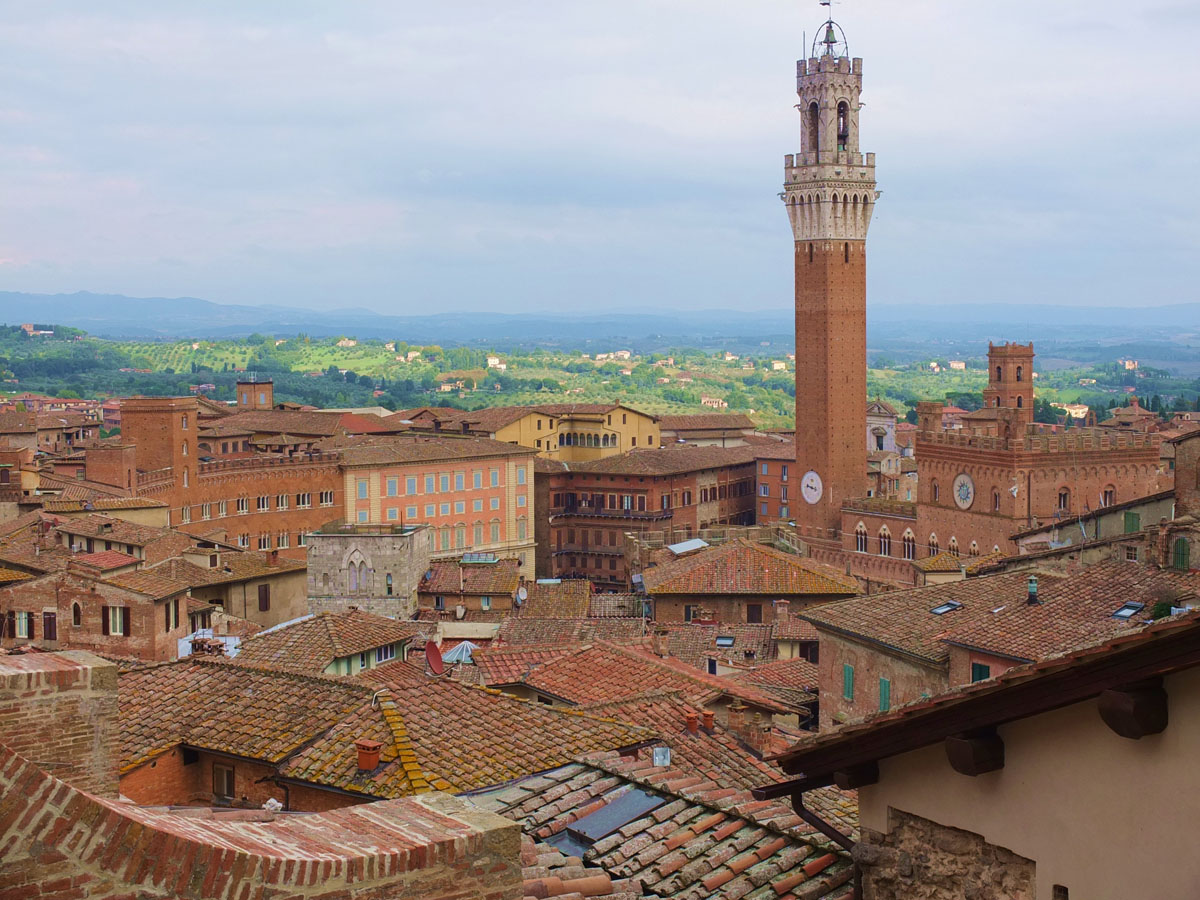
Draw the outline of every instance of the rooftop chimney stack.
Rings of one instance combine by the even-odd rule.
[[[784,625],[789,622],[790,614],[790,601],[782,598],[775,601],[775,616],[777,624]]]
[[[694,711],[688,711],[685,715],[687,731],[693,735],[698,734],[699,728],[699,715]]]
[[[380,755],[382,743],[378,741],[367,739],[360,739],[355,741],[355,747],[357,751],[357,763],[359,771],[372,771],[378,767],[380,760]]]
[[[1027,605],[1039,605],[1037,575],[1030,575],[1028,579],[1028,588]]]
[[[706,732],[711,734],[714,729],[714,713],[710,710],[704,710],[702,713],[702,721],[703,727]]]

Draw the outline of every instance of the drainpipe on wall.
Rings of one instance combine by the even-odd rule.
[[[803,797],[803,792],[798,792],[792,795],[792,801],[793,809],[800,818],[820,831],[850,854],[852,864],[853,900],[862,900],[863,896],[862,881],[862,873],[858,863],[854,856],[854,851],[857,845],[850,837],[842,833],[832,825],[804,806]]]

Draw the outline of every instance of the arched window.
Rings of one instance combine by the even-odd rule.
[[[1023,367],[1019,365],[1016,368],[1015,377],[1017,382],[1023,382]]]
[[[846,150],[848,145],[849,135],[849,107],[847,101],[840,101],[837,108],[838,125],[837,150]]]
[[[810,264],[814,262],[814,245],[811,243],[809,243],[808,248],[808,261]]]
[[[992,495],[992,510],[998,512],[1000,509],[1000,494],[998,490],[993,490]]]
[[[880,530],[878,537],[879,545],[879,556],[890,556],[891,546],[891,542],[890,533],[886,526]]]
[[[930,556],[936,556],[940,551],[940,546],[936,534],[931,533],[928,540],[928,550]]]
[[[816,152],[819,148],[819,121],[820,117],[818,103],[814,101],[810,103],[807,111],[806,128],[806,148],[808,152]]]
[[[74,603],[72,607],[72,625],[76,627],[81,626],[81,608],[79,603]]]
[[[850,247],[848,241],[844,245],[844,262],[849,264],[850,258]]]
[[[906,531],[902,538],[902,548],[903,558],[910,561],[916,559],[916,545],[915,538],[911,531]]]
[[[349,565],[349,593],[355,593],[358,591],[358,567],[354,564]]]
[[[996,373],[995,380],[998,382],[1003,380],[1002,371],[1002,367],[998,366],[996,368]]]
[[[855,530],[856,551],[860,553],[866,553],[868,548],[868,538],[867,531],[864,525],[860,521]]]
[[[970,557],[975,557],[979,556],[979,548],[977,542],[973,540],[969,546],[968,553]]]
[[[1023,408],[1023,396],[1017,395],[1016,402],[1017,408]]]
[[[1059,490],[1058,495],[1058,511],[1068,511],[1070,508],[1070,493],[1069,489],[1064,487]]]
[[[1108,507],[1114,505],[1115,501],[1115,487],[1111,484],[1103,488],[1101,497],[1103,506]]]
[[[391,573],[387,573],[386,576],[385,587],[386,585],[386,596],[393,596],[393,577]]]
[[[956,537],[952,536],[948,545],[948,552],[955,557],[959,557],[959,549]]]
[[[931,483],[931,493],[933,502],[938,502],[940,498],[940,490],[938,481],[934,480]]]
[[[330,577],[328,572],[322,574],[322,586],[323,590],[327,592],[329,588],[330,584]]]
[[[365,592],[368,590],[367,575],[365,564],[360,562],[358,565],[358,579],[360,592]]]

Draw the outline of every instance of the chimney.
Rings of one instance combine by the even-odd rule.
[[[688,711],[685,716],[687,731],[691,734],[697,734],[699,730],[699,715],[694,711]]]
[[[267,555],[267,561],[269,566],[277,566],[279,557],[278,550],[272,548]]]
[[[714,729],[714,713],[710,710],[704,710],[702,713],[702,719],[703,727],[706,732],[711,734]]]
[[[789,622],[790,614],[790,601],[781,598],[775,601],[775,619],[777,624],[781,625],[785,625]]]
[[[664,629],[656,629],[652,636],[652,650],[656,655],[664,658],[669,656],[668,641],[668,632]]]
[[[1028,579],[1027,586],[1028,586],[1027,605],[1039,605],[1037,575],[1031,574]]]
[[[380,760],[380,755],[382,743],[378,741],[367,739],[360,739],[355,741],[355,747],[357,751],[357,766],[360,771],[372,771],[378,767]]]
[[[727,727],[736,734],[741,734],[744,724],[744,714],[747,707],[739,700],[735,700],[728,708]]]

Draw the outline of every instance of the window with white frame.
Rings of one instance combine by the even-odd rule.
[[[395,658],[395,644],[390,644],[376,648],[375,653],[376,663],[381,663]]]
[[[201,519],[207,520],[211,518],[211,503],[201,503]]]
[[[281,510],[285,510],[289,508],[290,502],[290,494],[281,494],[276,496],[276,509]]]
[[[270,507],[270,497],[266,495],[256,497],[256,511],[262,512],[265,511],[269,511]]]
[[[311,493],[305,492],[296,494],[296,505],[298,509],[306,509],[311,508]]]
[[[241,497],[236,499],[236,512],[239,514],[247,514],[249,507],[249,502],[247,497]]]
[[[258,535],[257,546],[259,550],[267,550],[271,549],[271,535],[266,533]]]
[[[329,507],[334,505],[334,491],[330,490],[326,491],[321,491],[319,497],[320,506],[325,507]]]
[[[218,502],[218,517],[222,518],[227,516],[227,501],[222,500]]]

